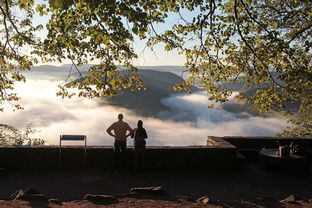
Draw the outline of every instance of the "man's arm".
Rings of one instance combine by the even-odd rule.
[[[128,127],[127,128],[129,129],[127,129],[129,132],[130,133],[125,136],[127,137],[133,134],[133,130],[127,123]]]
[[[131,138],[134,138],[134,133],[135,129],[134,128],[131,134]]]
[[[109,127],[108,128],[106,131],[110,136],[115,137],[115,136],[112,132],[112,131],[114,128],[114,124],[113,124]]]

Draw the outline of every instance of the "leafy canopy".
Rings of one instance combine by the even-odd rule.
[[[19,99],[14,93],[8,93],[13,87],[14,81],[25,81],[19,71],[29,69],[31,65],[37,62],[36,56],[44,61],[71,59],[74,66],[85,64],[94,59],[99,60],[99,64],[92,66],[87,75],[81,75],[80,79],[70,81],[61,86],[58,95],[71,97],[76,94],[90,98],[95,97],[112,96],[123,88],[142,89],[143,84],[132,62],[138,56],[134,52],[132,44],[136,36],[147,41],[147,46],[152,47],[156,44],[163,43],[166,51],[177,50],[186,57],[185,65],[190,75],[189,79],[176,85],[173,89],[190,91],[189,85],[197,82],[204,87],[212,100],[225,102],[232,91],[226,88],[228,83],[240,82],[252,93],[242,92],[238,97],[252,103],[261,112],[272,111],[287,112],[286,103],[298,103],[299,114],[311,114],[312,106],[312,65],[311,61],[312,5],[311,0],[259,0],[211,0],[207,1],[199,0],[99,0],[50,0],[38,5],[32,0],[5,0],[0,2],[1,22],[3,26],[1,32],[0,65],[1,71],[0,84],[1,102]],[[47,24],[48,36],[43,40],[37,40],[33,33],[42,26],[32,27],[32,19],[35,12],[44,15],[48,13],[52,16]],[[166,31],[156,31],[154,25],[164,23],[171,13],[180,14],[181,20]],[[33,56],[22,55],[20,49],[31,45]],[[15,6],[27,13],[23,18],[18,18],[14,11]],[[304,122],[311,127],[311,120]],[[69,91],[72,88],[78,89],[78,92]],[[186,11],[191,16],[183,16]],[[118,65],[123,66],[122,70],[118,69]]]

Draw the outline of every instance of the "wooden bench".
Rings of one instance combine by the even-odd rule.
[[[61,169],[62,163],[62,141],[83,141],[85,142],[84,147],[84,168],[86,168],[86,147],[87,139],[86,135],[60,135],[60,139],[59,152],[59,166]]]

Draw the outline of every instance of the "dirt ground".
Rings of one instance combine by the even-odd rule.
[[[243,168],[239,170],[223,171],[161,170],[147,170],[143,172],[103,170],[95,170],[91,169],[85,170],[57,170],[33,171],[1,170],[0,175],[0,207],[117,207],[121,208],[126,207],[224,207],[268,208],[283,207],[289,208],[306,207],[312,208],[312,170],[297,172],[291,172],[266,169],[262,168],[259,163],[246,163]],[[33,202],[18,200],[13,201],[9,200],[11,194],[20,189],[26,189],[32,187],[49,198],[58,199],[63,202],[61,205],[51,203]],[[137,187],[150,187],[153,186],[160,186],[176,199],[148,197],[131,197],[123,195],[132,188]],[[118,196],[119,202],[107,205],[92,203],[90,201],[82,200],[85,194],[104,195],[102,194]],[[280,201],[291,195],[296,195],[299,199],[282,202]],[[197,202],[197,199],[204,196],[210,198],[208,203]]]
[[[278,207],[285,208],[312,208],[312,203],[305,202],[291,203],[274,203],[276,204],[268,203],[254,203],[250,202],[250,203],[245,202],[241,203],[226,203],[219,205],[209,204],[205,204],[194,202],[176,202],[153,200],[144,199],[146,200],[127,199],[123,199],[119,203],[110,205],[99,205],[86,201],[81,201],[65,202],[61,205],[48,204],[32,203],[25,201],[1,201],[0,199],[0,204],[1,208],[43,208],[41,207],[56,208],[60,207],[69,208],[100,208],[104,207],[125,208],[133,207],[134,208],[140,208],[145,207],[152,208],[156,207],[185,208],[280,208]]]

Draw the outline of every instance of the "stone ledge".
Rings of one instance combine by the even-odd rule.
[[[237,167],[236,148],[229,146],[228,147],[222,146],[174,146],[154,147],[147,147],[145,154],[146,168],[151,169],[170,169],[174,168],[195,169],[213,169],[220,168],[225,169]],[[45,169],[58,168],[59,160],[59,146],[38,146],[36,147],[0,147],[0,166],[6,169],[25,169],[29,168],[34,169]],[[86,158],[87,168],[113,168],[114,162],[114,148],[111,146],[88,146]],[[82,168],[84,159],[84,146],[65,146],[62,150],[62,166],[70,168]],[[134,159],[133,147],[127,147],[127,164],[129,164],[129,168],[132,168]]]

